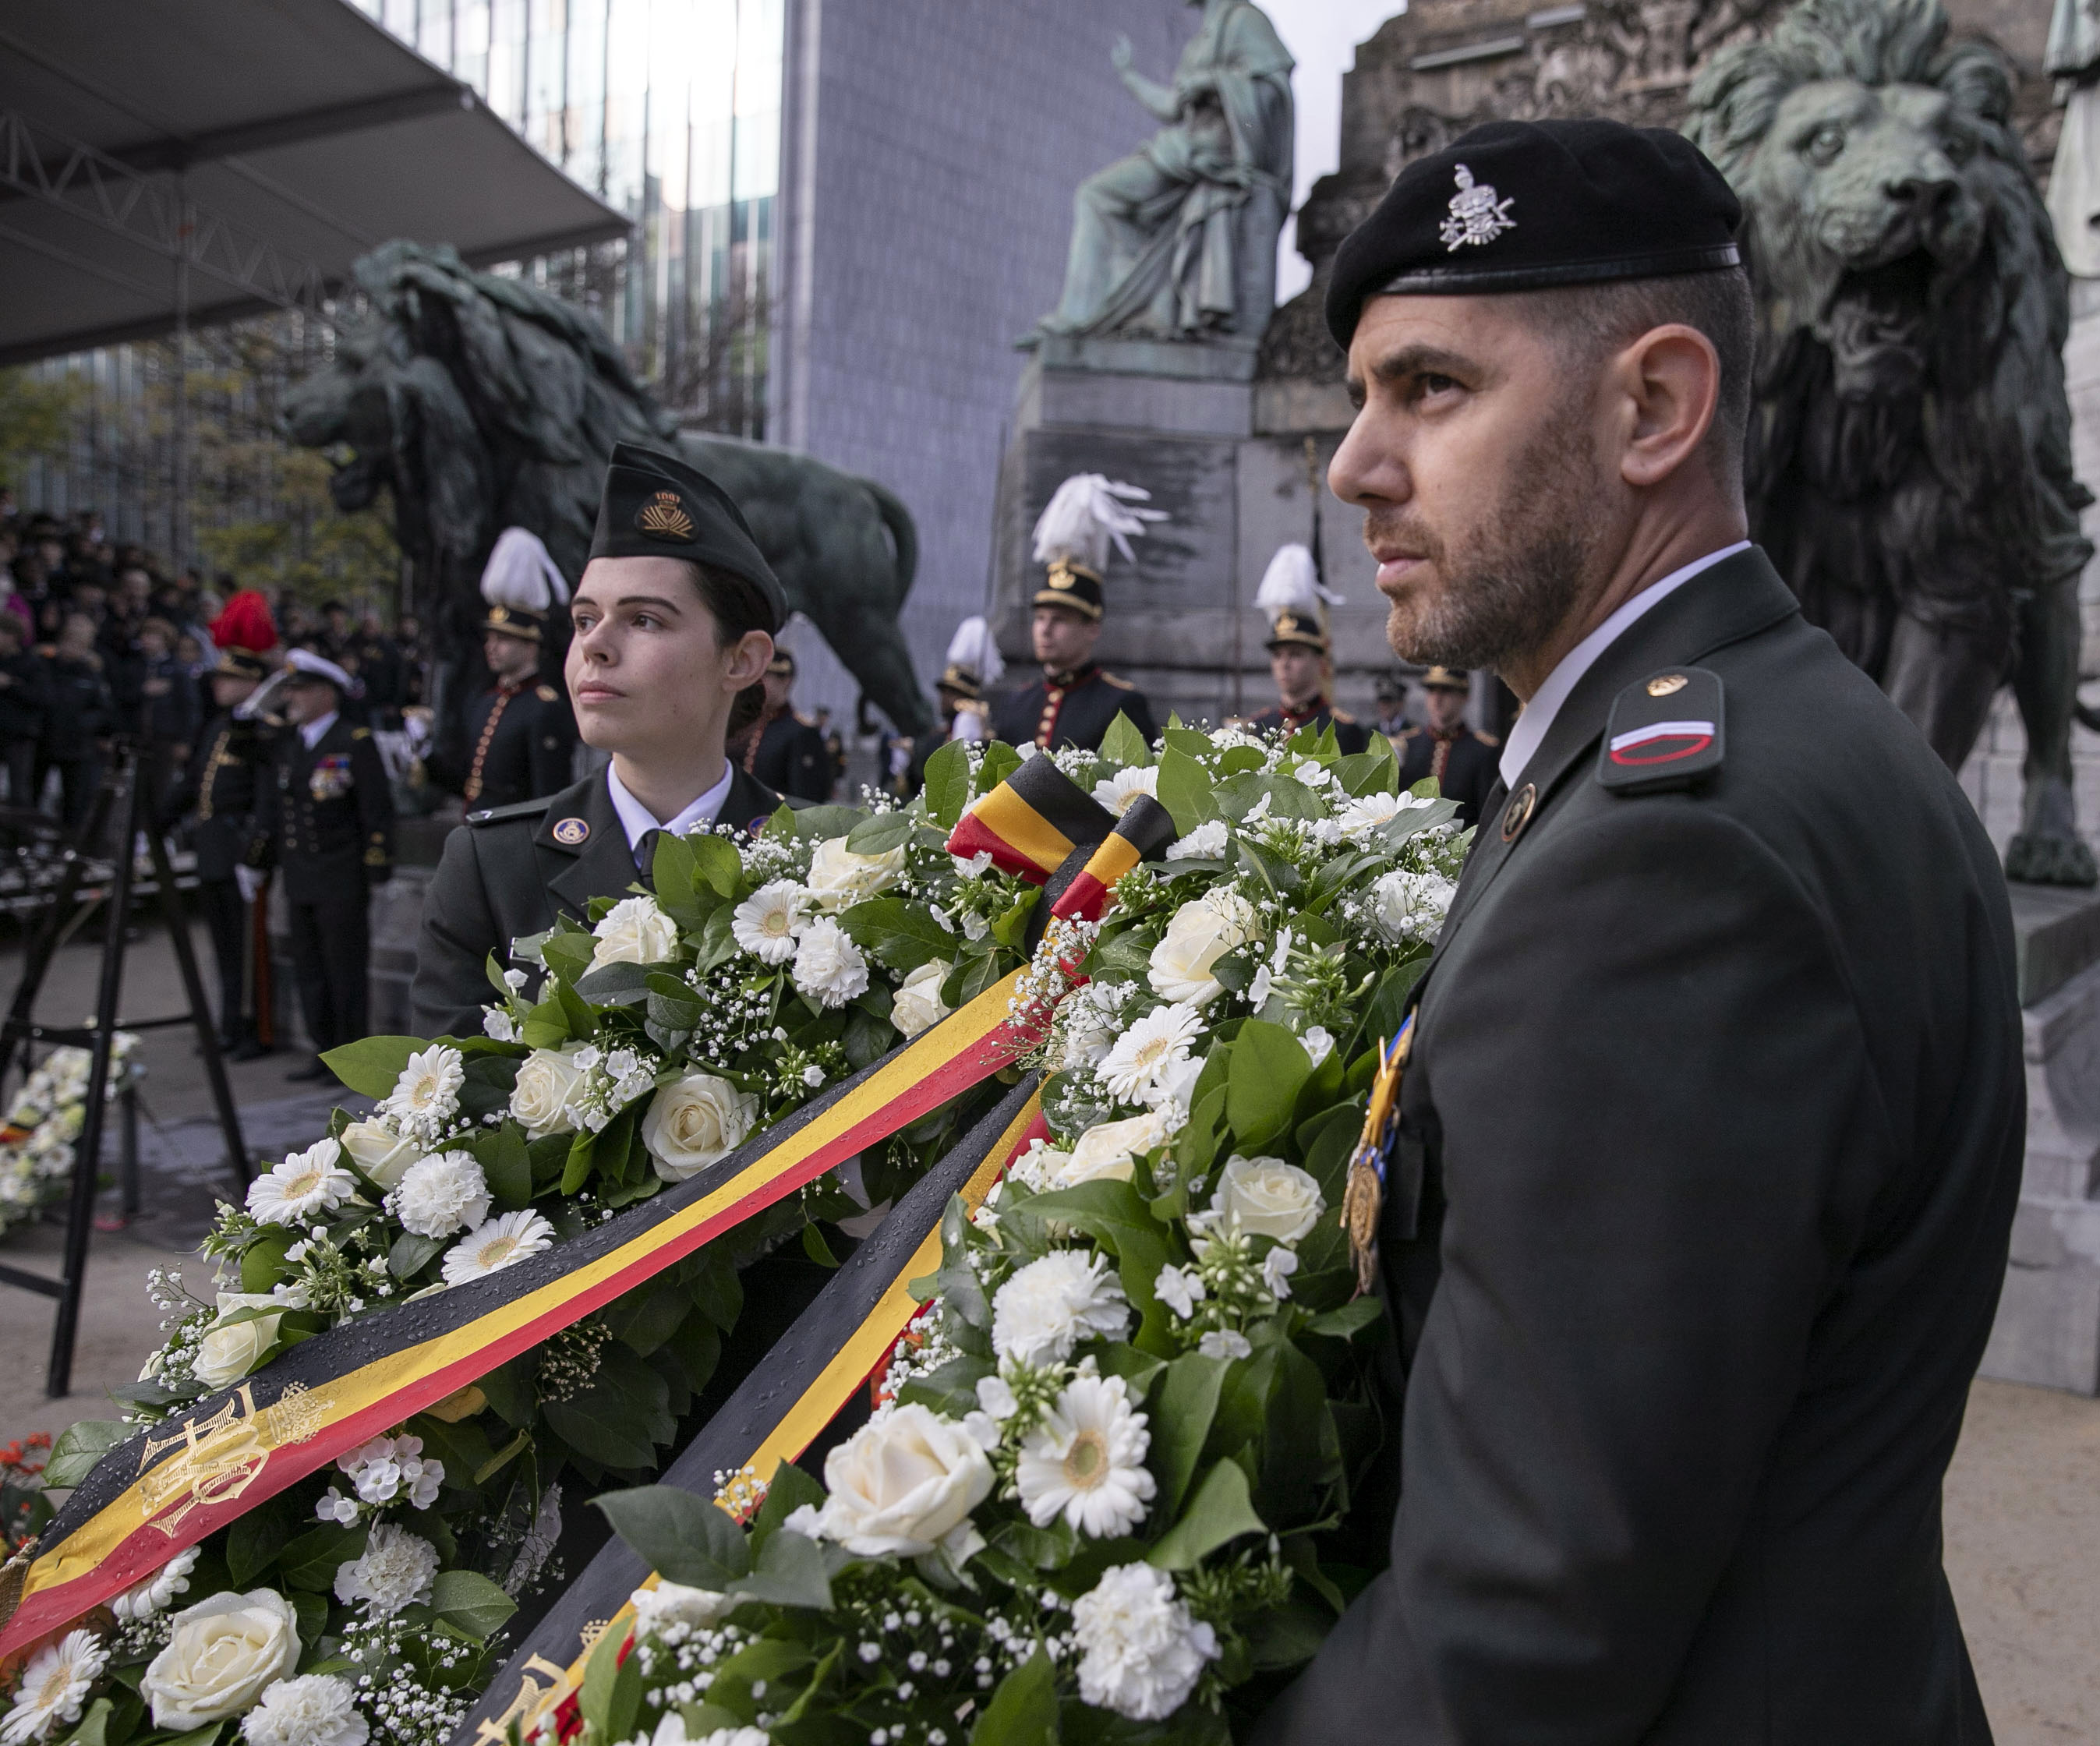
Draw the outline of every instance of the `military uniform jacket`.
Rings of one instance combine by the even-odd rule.
[[[1255,1736],[1263,1742],[1595,1742],[1624,1746],[1954,1746],[1990,1739],[1941,1562],[1940,1488],[2001,1286],[2023,1155],[2022,1032],[2007,898],[1996,857],[1967,800],[1915,729],[1800,611],[1762,553],[1751,550],[1688,581],[1629,628],[1576,686],[1509,799],[1486,816],[1424,981],[1381,1227],[1383,1285],[1406,1369],[1391,1557]],[[1726,694],[1721,765],[1692,787],[1635,795],[1602,786],[1608,717],[1689,665],[1712,672]]]
[[[747,754],[745,768],[759,783],[780,794],[814,803],[830,800],[834,785],[834,769],[831,752],[820,730],[792,711],[783,711],[765,720]]]
[[[489,955],[507,963],[512,940],[545,932],[564,913],[580,921],[592,897],[622,896],[642,877],[601,770],[552,796],[474,815],[450,834],[426,898],[412,999],[416,1032],[423,1037],[482,1035],[482,1007],[496,996],[485,972]],[[736,768],[717,820],[748,832],[761,825],[781,805],[779,796]]]
[[[1335,709],[1323,699],[1308,711],[1286,710],[1281,704],[1252,717],[1251,725],[1264,731],[1282,731],[1293,734],[1309,725],[1319,731],[1333,725],[1338,748],[1344,756],[1365,751],[1369,743],[1367,730],[1346,712]]]
[[[559,791],[572,782],[576,729],[569,703],[562,690],[549,684],[533,683],[510,692],[492,686],[470,702],[465,721],[468,763],[461,778],[461,791],[470,809],[494,809]]]
[[[1092,664],[1054,683],[1044,677],[1021,690],[994,699],[993,730],[996,739],[1016,745],[1033,743],[1048,750],[1072,746],[1096,751],[1117,712],[1123,712],[1149,743],[1157,737],[1157,729],[1146,697],[1127,681]]]
[[[269,779],[264,783],[257,817],[257,840],[249,857],[251,865],[280,868],[286,900],[298,904],[338,902],[391,877],[395,814],[386,774],[369,729],[352,726],[339,715],[311,751],[295,727],[287,726],[277,738]]]
[[[1440,795],[1459,804],[1462,823],[1475,825],[1499,777],[1499,750],[1462,725],[1449,744],[1440,782]],[[1426,726],[1410,730],[1401,743],[1401,784],[1405,789],[1432,774],[1437,743],[1432,730]]]
[[[264,784],[274,782],[274,721],[239,717],[224,710],[207,721],[199,732],[178,789],[174,809],[195,818],[192,836],[199,878],[227,881],[246,859],[256,833],[255,818]]]

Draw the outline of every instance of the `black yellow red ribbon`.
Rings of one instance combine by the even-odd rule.
[[[942,1263],[942,1222],[946,1208],[957,1194],[973,1210],[1029,1141],[1046,1132],[1033,1079],[1012,1091],[904,1197],[662,1478],[662,1482],[706,1497],[717,1496],[717,1474],[743,1472],[769,1483],[781,1462],[794,1461],[817,1438],[890,1351],[921,1307],[909,1289],[912,1281],[938,1272]],[[580,1688],[589,1651],[605,1629],[624,1634],[631,1620],[630,1594],[654,1579],[646,1563],[616,1541],[602,1550],[532,1631],[455,1733],[453,1746],[501,1746],[514,1723],[527,1739],[541,1717]]]

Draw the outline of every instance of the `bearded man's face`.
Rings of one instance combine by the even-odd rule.
[[[1360,410],[1329,474],[1335,495],[1367,510],[1364,540],[1379,563],[1377,585],[1391,603],[1387,633],[1394,651],[1407,660],[1458,668],[1500,668],[1545,644],[1575,606],[1597,561],[1608,485],[1596,455],[1595,381],[1570,369],[1564,350],[1525,318],[1522,300],[1503,298],[1383,296],[1367,304],[1350,349],[1350,389]]]

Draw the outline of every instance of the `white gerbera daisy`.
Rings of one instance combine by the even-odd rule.
[[[186,1592],[190,1585],[188,1579],[201,1556],[201,1548],[192,1547],[176,1555],[153,1573],[109,1602],[112,1612],[121,1622],[134,1622],[148,1619],[165,1610],[176,1597]]]
[[[993,1344],[999,1358],[1030,1365],[1066,1360],[1080,1338],[1095,1334],[1118,1338],[1129,1329],[1130,1310],[1122,1287],[1103,1255],[1057,1250],[1018,1270],[995,1294]]]
[[[1136,796],[1141,794],[1156,799],[1159,771],[1156,766],[1123,769],[1094,783],[1092,798],[1118,818],[1126,813]]]
[[[264,1688],[257,1704],[241,1721],[241,1731],[251,1746],[363,1746],[369,1735],[369,1723],[355,1707],[355,1691],[348,1680],[338,1676],[315,1673],[277,1680]]]
[[[456,1149],[419,1160],[407,1169],[389,1199],[392,1209],[407,1231],[426,1237],[441,1238],[481,1224],[488,1217],[492,1198],[483,1169],[470,1153]]]
[[[448,1285],[461,1285],[487,1276],[549,1248],[554,1235],[552,1225],[538,1214],[527,1210],[506,1213],[480,1224],[446,1253],[441,1267],[444,1282]]]
[[[1094,1589],[1072,1603],[1073,1640],[1083,1654],[1078,1673],[1083,1701],[1136,1721],[1161,1721],[1172,1714],[1193,1691],[1205,1664],[1220,1653],[1213,1627],[1193,1620],[1167,1573],[1139,1563],[1107,1570]]]
[[[801,935],[793,958],[792,980],[796,990],[822,1009],[839,1007],[865,992],[870,982],[866,960],[852,939],[836,921],[826,916],[810,924]]]
[[[1189,1004],[1171,1003],[1157,1007],[1136,1021],[1118,1037],[1096,1069],[1102,1086],[1119,1103],[1152,1105],[1161,1100],[1163,1088],[1175,1065],[1189,1059],[1191,1046],[1203,1030],[1200,1010]]]
[[[1062,1390],[1054,1405],[1023,1441],[1015,1476],[1021,1500],[1034,1525],[1044,1528],[1061,1515],[1068,1525],[1092,1537],[1127,1534],[1143,1519],[1155,1489],[1154,1479],[1143,1465],[1149,1442],[1147,1414],[1132,1410],[1122,1377],[1079,1376]]]
[[[404,1131],[433,1137],[458,1110],[458,1093],[464,1083],[464,1059],[459,1049],[435,1043],[430,1047],[411,1055],[390,1093],[377,1105],[380,1115],[392,1117]]]
[[[732,912],[731,934],[739,946],[771,966],[785,963],[795,956],[797,939],[807,923],[810,901],[809,890],[796,880],[779,880],[763,884]]]
[[[24,1746],[24,1743],[46,1739],[58,1726],[77,1721],[94,1682],[107,1666],[108,1652],[95,1634],[77,1629],[38,1652],[28,1664],[15,1693],[13,1705],[0,1725],[0,1746]]]
[[[430,1600],[439,1558],[432,1543],[396,1524],[382,1523],[372,1528],[364,1553],[355,1562],[346,1562],[337,1570],[333,1587],[336,1599],[346,1604],[362,1603],[369,1619],[390,1618],[407,1606]]]
[[[292,1154],[250,1184],[246,1199],[247,1211],[260,1222],[286,1225],[307,1224],[316,1213],[334,1210],[356,1192],[355,1179],[341,1166],[342,1149],[339,1141],[326,1137],[305,1150]]]

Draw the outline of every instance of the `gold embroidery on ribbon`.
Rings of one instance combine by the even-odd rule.
[[[144,1439],[137,1488],[142,1514],[170,1539],[174,1537],[183,1520],[196,1509],[239,1498],[259,1475],[275,1449],[309,1440],[322,1428],[329,1401],[314,1399],[303,1385],[290,1385],[275,1404],[258,1411],[254,1405],[251,1385],[245,1383],[210,1418],[187,1422],[176,1435]],[[181,1451],[156,1467],[151,1465],[157,1457],[173,1448]]]
[[[522,1735],[538,1720],[542,1698],[558,1688],[566,1677],[564,1669],[536,1654],[527,1658],[518,1691],[499,1716],[484,1719],[477,1726],[477,1738],[487,1746],[506,1746],[510,1723],[517,1722]],[[549,1675],[549,1682],[545,1686],[531,1675],[536,1673]]]

